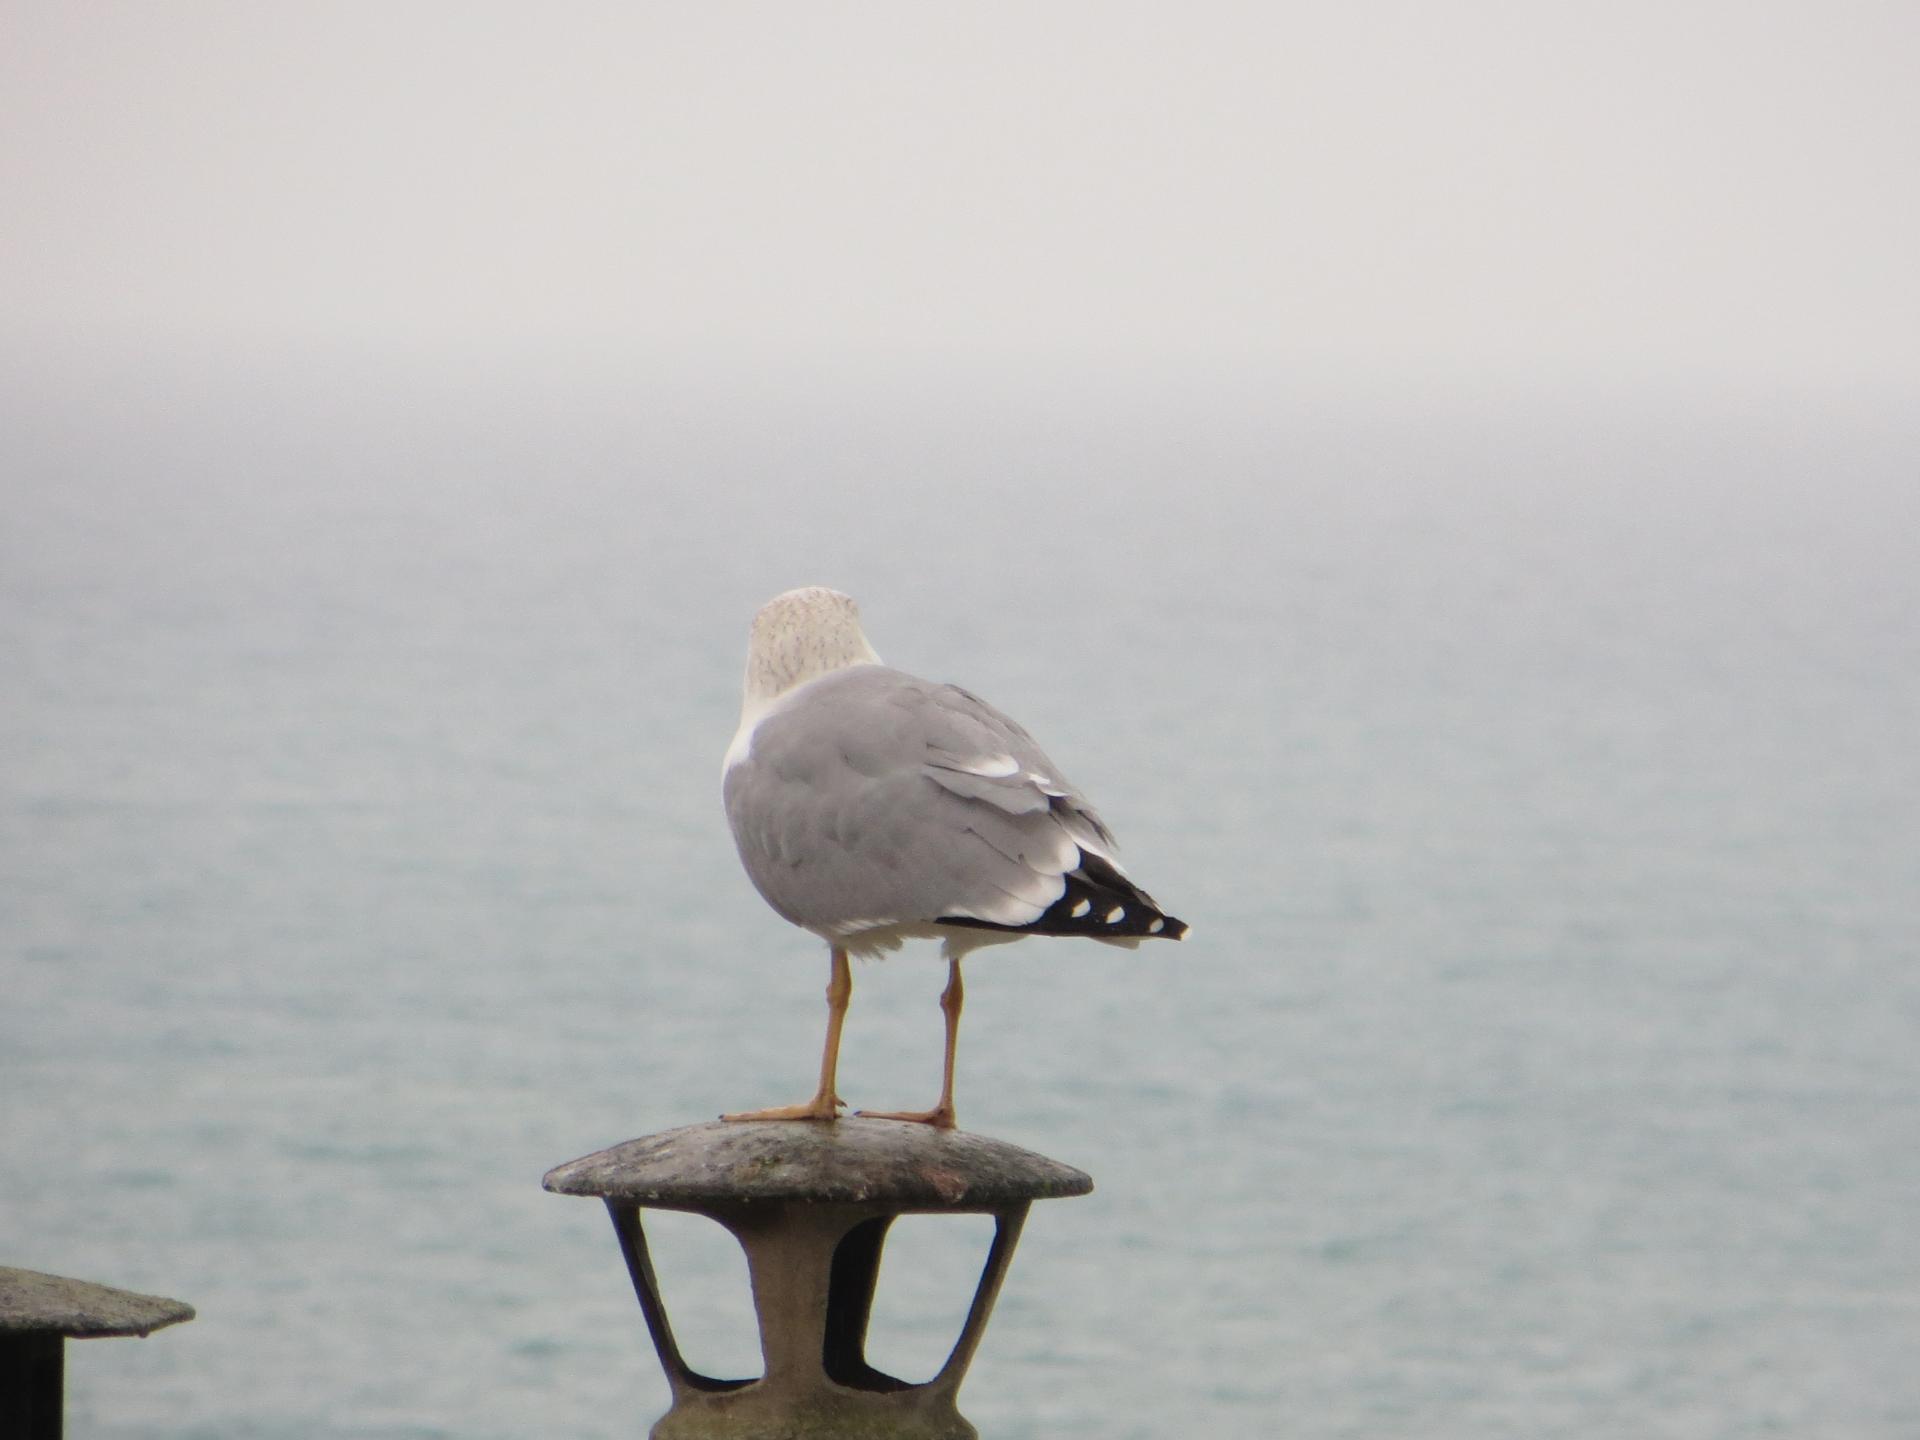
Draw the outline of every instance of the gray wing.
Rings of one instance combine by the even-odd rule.
[[[746,755],[725,777],[725,805],[749,877],[775,910],[791,922],[817,931],[946,920],[1009,929],[1031,928],[1066,896],[1069,877],[1092,857],[1116,875],[1111,833],[1021,726],[973,695],[880,666],[858,666],[820,678],[798,689],[759,722]]]

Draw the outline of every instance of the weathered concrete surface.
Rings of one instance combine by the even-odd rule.
[[[544,1176],[544,1188],[556,1193],[598,1197],[660,1208],[699,1209],[721,1205],[791,1202],[870,1204],[898,1213],[917,1211],[986,1211],[1024,1201],[1084,1195],[1092,1189],[1092,1179],[1082,1171],[997,1139],[907,1122],[851,1117],[832,1122],[788,1121],[707,1122],[635,1139],[557,1167]]]
[[[898,1121],[855,1117],[832,1121],[713,1121],[636,1139],[558,1167],[544,1178],[548,1191],[603,1199],[612,1219],[647,1326],[668,1379],[674,1405],[651,1431],[653,1440],[977,1440],[977,1431],[957,1410],[957,1395],[992,1311],[1032,1200],[1085,1195],[1093,1181],[1078,1169],[989,1137]],[[911,1383],[877,1370],[866,1358],[866,1339],[886,1235],[895,1218],[905,1213],[991,1214],[996,1228],[964,1325],[940,1371],[927,1383]],[[695,1373],[681,1355],[660,1296],[642,1219],[647,1207],[707,1214],[731,1231],[745,1252],[759,1328],[764,1374],[729,1381]]]
[[[194,1307],[176,1300],[117,1289],[85,1281],[11,1267],[0,1267],[0,1333],[44,1332],[75,1338],[144,1336],[156,1329],[195,1318]]]

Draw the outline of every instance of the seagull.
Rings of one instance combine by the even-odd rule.
[[[961,960],[972,950],[1036,935],[1082,936],[1133,949],[1145,938],[1180,939],[1188,929],[1126,876],[1108,827],[1020,725],[970,692],[887,667],[868,642],[853,598],[820,586],[780,594],[759,610],[751,626],[740,724],[723,761],[723,800],[741,861],[754,886],[780,917],[822,938],[830,948],[828,1019],[818,1087],[805,1103],[725,1115],[723,1120],[835,1120],[844,1104],[835,1092],[838,1049],[852,987],[849,956],[874,957],[917,937],[941,940],[949,979],[940,1001],[946,1024],[941,1098],[931,1110],[856,1113],[952,1129],[956,1038],[963,1002]]]

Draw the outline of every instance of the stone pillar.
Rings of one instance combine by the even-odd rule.
[[[908,1123],[855,1117],[832,1122],[710,1122],[637,1139],[556,1168],[544,1180],[548,1191],[602,1198],[607,1207],[672,1394],[672,1407],[650,1433],[658,1440],[973,1440],[976,1432],[957,1410],[957,1392],[981,1339],[1032,1200],[1087,1194],[1093,1182],[1079,1170],[994,1139]],[[875,1369],[865,1358],[865,1341],[887,1229],[897,1216],[908,1214],[992,1214],[996,1233],[961,1334],[939,1373],[923,1384],[909,1383]],[[641,1217],[648,1207],[704,1214],[729,1229],[746,1251],[765,1369],[759,1377],[720,1379],[695,1373],[682,1359],[658,1292]]]
[[[194,1309],[182,1302],[28,1270],[0,1266],[0,1436],[32,1440],[59,1440],[64,1428],[64,1347],[67,1339],[146,1335],[159,1328],[194,1318]]]

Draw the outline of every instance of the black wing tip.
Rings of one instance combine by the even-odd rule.
[[[1143,907],[1122,907],[1127,911],[1119,920],[1107,921],[1102,913],[1076,917],[1056,917],[1051,910],[1028,924],[1009,924],[965,916],[949,915],[937,917],[936,923],[1023,935],[1074,936],[1101,939],[1184,939],[1190,927],[1185,922]]]
[[[940,916],[939,923],[1023,934],[1125,939],[1183,939],[1189,928],[1185,922],[1163,912],[1152,898],[1098,857],[1083,854],[1083,867],[1066,875],[1064,894],[1032,922],[1015,925],[963,916]]]

